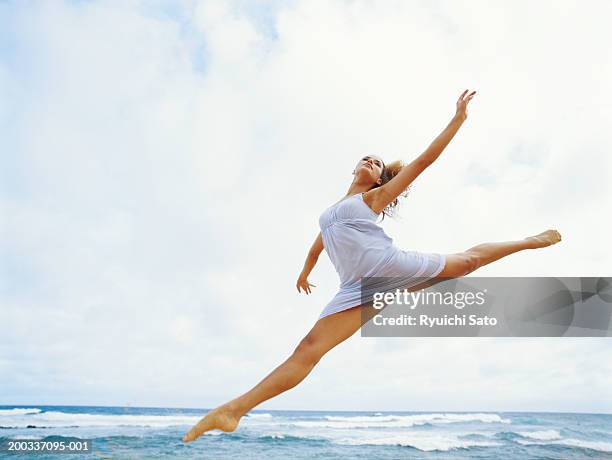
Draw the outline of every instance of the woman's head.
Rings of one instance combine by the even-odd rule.
[[[355,176],[355,180],[367,185],[369,190],[380,187],[388,182],[402,169],[403,165],[399,160],[386,165],[381,158],[375,155],[366,155],[358,162],[353,173]],[[395,210],[399,203],[397,198],[383,210],[383,217],[393,215]],[[399,196],[407,196],[407,190],[406,190]]]
[[[366,155],[358,162],[353,172],[355,176],[355,181],[366,184],[373,188],[382,184],[384,168],[385,166],[383,161],[380,157],[373,155]]]

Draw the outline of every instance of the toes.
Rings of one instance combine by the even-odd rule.
[[[184,441],[182,442],[191,442],[198,438],[199,436],[195,431],[195,427],[185,434],[182,440]]]
[[[191,442],[198,438],[199,437],[201,433],[199,434],[197,433],[197,429],[198,425],[195,425],[190,431],[185,434],[183,438],[182,437],[183,442]]]

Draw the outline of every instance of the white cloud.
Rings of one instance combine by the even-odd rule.
[[[436,164],[416,181],[398,220],[383,224],[399,246],[420,251],[457,252],[484,241],[515,239],[556,226],[564,236],[563,244],[542,251],[516,254],[476,273],[485,276],[602,275],[611,263],[603,211],[611,207],[609,139],[605,134],[611,118],[609,35],[604,23],[611,7],[604,2],[580,6],[576,2],[528,3],[489,3],[323,2],[273,5],[264,27],[255,9],[226,2],[183,2],[170,17],[140,2],[16,4],[0,5],[1,35],[15,48],[0,52],[0,134],[3,140],[1,209],[4,217],[2,249],[7,280],[0,319],[6,330],[1,339],[0,369],[11,378],[1,386],[4,403],[97,403],[211,406],[247,389],[290,354],[337,288],[336,274],[324,254],[312,276],[318,287],[313,296],[298,296],[293,284],[316,232],[318,214],[345,193],[355,161],[365,151],[407,160],[425,148],[450,120],[459,91],[467,87],[478,89],[467,123]],[[270,408],[612,410],[608,364],[601,358],[610,349],[605,340],[365,339],[356,336],[330,353],[303,385],[266,404]],[[143,390],[142,380],[157,384]]]

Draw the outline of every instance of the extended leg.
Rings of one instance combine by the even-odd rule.
[[[438,278],[453,277],[464,276],[483,266],[519,251],[527,249],[536,249],[552,245],[561,241],[561,236],[557,230],[548,230],[537,235],[514,241],[484,243],[471,248],[461,253],[446,255],[446,265],[442,272],[438,275]]]
[[[361,314],[360,307],[356,307],[326,317],[319,320],[296,348],[291,356],[248,392],[237,398],[211,411],[190,430],[183,438],[184,443],[195,440],[205,432],[214,429],[218,429],[228,432],[235,430],[241,417],[254,407],[263,402],[294,387],[306,377],[325,353],[354,334],[359,328],[361,324]]]

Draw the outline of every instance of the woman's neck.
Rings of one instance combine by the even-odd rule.
[[[371,189],[371,185],[357,182],[353,182],[350,186],[347,192],[346,197],[351,196],[360,193],[366,192],[370,190]]]

